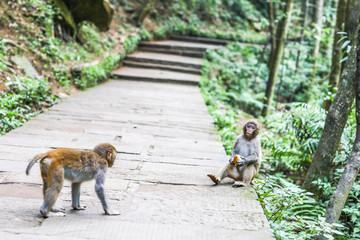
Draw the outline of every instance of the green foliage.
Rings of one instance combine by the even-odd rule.
[[[99,41],[100,37],[98,32],[95,27],[94,24],[87,22],[83,22],[79,27],[77,33],[78,38],[80,38],[80,40],[84,45],[87,50],[87,51],[92,52],[96,54],[99,54],[102,49],[102,46]]]
[[[255,9],[253,4],[246,0],[236,1],[224,1],[218,0],[206,1],[208,0],[195,1],[177,0],[179,1],[166,2],[162,3],[163,7],[169,9],[166,13],[153,16],[159,26],[154,32],[154,37],[159,38],[163,38],[172,33],[187,35],[191,35],[241,41],[263,43],[267,41],[268,36],[263,32],[252,31],[253,26],[249,26],[249,22],[260,26],[260,22],[265,18]],[[246,13],[251,9],[252,13],[252,18],[246,18],[244,14],[238,15],[241,13]]]
[[[206,60],[203,66],[202,74],[206,76],[206,80],[201,83],[203,88],[207,88],[209,93],[219,100],[234,107],[241,109],[251,114],[259,115],[263,105],[261,101],[264,97],[263,93],[265,88],[265,83],[262,78],[261,74],[266,74],[267,70],[266,66],[258,62],[257,58],[261,56],[261,48],[259,47],[244,46],[240,43],[231,43],[225,47],[209,51],[206,54]]]
[[[115,54],[111,54],[105,59],[99,63],[95,65],[87,67],[84,67],[81,71],[80,76],[75,77],[75,84],[77,88],[83,89],[88,88],[94,86],[107,79],[107,78],[112,70],[118,66],[119,62],[123,56]]]
[[[350,230],[348,236],[347,234],[346,239],[352,239],[350,240],[360,239],[360,220],[359,222],[360,216],[360,184],[359,182],[360,180],[358,176],[357,182],[356,180],[351,191],[347,202],[343,209],[343,213],[345,213],[342,217],[343,221],[347,224]]]
[[[151,40],[153,37],[151,33],[145,29],[141,29],[138,33],[142,41],[143,40]]]
[[[322,233],[330,239],[334,239],[331,234],[344,235],[339,231],[335,230],[335,226],[339,229],[344,229],[344,225],[338,224],[331,225],[325,222],[325,220],[322,216],[324,215],[326,207],[324,203],[316,201],[312,196],[313,194],[305,191],[298,186],[290,182],[279,176],[267,176],[265,181],[258,179],[255,180],[255,189],[258,195],[260,204],[261,204],[277,239],[312,240],[320,233]]]
[[[30,49],[31,50],[41,56],[42,60],[45,62],[60,62],[64,60],[64,53],[60,48],[61,40],[59,39],[53,38],[49,38],[39,39],[35,38],[31,41],[29,41],[28,45]]]
[[[70,87],[71,85],[71,75],[67,68],[63,66],[61,67],[57,67],[53,68],[53,75],[56,81],[62,86],[66,87]]]
[[[24,1],[16,1],[20,4],[24,4],[22,6],[22,10],[30,14],[29,19],[30,20],[45,29],[45,35],[47,38],[51,38],[53,29],[54,21],[58,13],[57,9],[48,1],[44,0],[28,0]]]
[[[93,23],[84,21],[80,24],[77,30],[77,37],[83,45],[86,51],[90,53],[94,53],[95,55],[99,55],[100,53],[108,50],[114,47],[114,43],[112,39],[105,36],[100,35],[100,34],[97,28]]]
[[[111,71],[117,67],[120,61],[124,58],[126,54],[135,51],[139,42],[143,39],[148,39],[152,36],[149,32],[143,29],[136,34],[131,35],[125,40],[124,45],[124,51],[120,54],[111,54],[104,60],[95,65],[87,67],[84,67],[79,75],[75,77],[75,86],[81,89],[85,89],[94,86],[103,81],[107,79]]]
[[[18,17],[14,19],[9,26],[13,32],[17,33],[19,39],[24,41],[24,42],[33,53],[40,56],[42,61],[49,63],[50,62],[63,60],[62,52],[59,48],[61,41],[58,39],[53,38],[54,24],[59,13],[55,7],[50,2],[43,0],[29,0],[25,1],[7,1],[8,5],[15,11],[21,12],[27,17],[26,21],[18,21]]]
[[[266,132],[262,135],[263,142],[263,146],[270,150],[270,152],[267,157],[270,161],[273,168],[276,169],[286,171],[304,171],[308,168],[318,144],[324,125],[326,112],[318,106],[309,104],[296,104],[289,104],[289,110],[274,112],[265,119],[265,123],[270,130]]]
[[[153,36],[152,34],[145,29],[142,29],[135,34],[131,35],[128,37],[126,39],[123,46],[124,46],[124,54],[127,54],[135,51],[140,41],[145,40],[150,40]]]
[[[318,106],[309,104],[291,104],[288,111],[276,112],[269,116],[264,120],[269,130],[262,133],[263,147],[269,151],[267,155],[265,164],[270,172],[284,172],[296,179],[307,170],[310,162],[315,151],[323,129],[325,120],[326,112]],[[335,189],[337,182],[340,178],[351,152],[355,133],[356,126],[354,117],[355,111],[353,111],[350,116],[348,123],[343,133],[339,149],[334,160],[335,165],[334,176],[334,181],[331,182],[327,179],[318,179],[315,183],[321,191],[324,198],[328,200]],[[341,227],[343,237],[338,232],[335,239],[358,239],[359,237],[359,202],[360,197],[359,184],[355,182],[343,210],[340,221],[346,228]],[[292,238],[283,238],[287,240]],[[319,220],[322,215],[319,215]],[[283,230],[288,228],[286,226]]]
[[[214,123],[217,128],[222,140],[223,145],[227,154],[231,154],[237,130],[235,119],[237,114],[232,109],[230,105],[226,107],[225,94],[225,89],[213,79],[209,79],[206,75],[203,75],[201,81],[200,80],[201,91],[210,114],[214,120]],[[210,68],[209,64],[203,64],[203,73],[209,66]]]
[[[141,38],[138,34],[134,34],[136,35],[130,36],[125,40],[124,45],[124,49],[126,53],[129,53],[135,51],[136,48],[138,44],[141,40]]]
[[[8,92],[0,92],[0,136],[11,130],[22,125],[27,120],[35,116],[40,112],[44,110],[45,107],[49,107],[58,101],[51,91],[50,87],[45,79],[37,79],[33,80],[29,78],[16,78],[15,80],[7,83],[6,85],[9,90]]]
[[[236,132],[239,132],[239,128],[236,122],[236,120],[237,114],[229,109],[226,111],[224,111],[216,107],[212,106],[208,106],[209,111],[214,120],[214,123],[217,128],[220,135],[221,136],[223,145],[227,154],[230,155],[232,151],[235,140],[237,136]]]

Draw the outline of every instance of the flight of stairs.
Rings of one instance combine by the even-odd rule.
[[[204,53],[207,49],[215,49],[227,43],[225,40],[212,39],[184,36],[172,36],[171,40],[144,42],[139,44],[138,51],[127,56],[123,62],[123,66],[112,73],[112,78],[124,79],[128,80],[147,81],[166,82],[186,84],[196,85],[199,83]]]

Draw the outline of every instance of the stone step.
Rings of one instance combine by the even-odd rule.
[[[214,44],[198,43],[192,42],[188,42],[173,40],[169,40],[165,41],[158,41],[144,42],[140,43],[140,47],[155,48],[163,48],[175,50],[184,50],[201,51],[205,51],[208,49],[215,49],[220,47],[221,45]]]
[[[141,46],[137,49],[140,51],[151,52],[164,53],[176,55],[192,57],[201,58],[204,56],[204,51],[187,50],[175,49],[166,48],[152,47]]]
[[[199,43],[211,44],[218,45],[225,45],[230,42],[232,42],[229,40],[217,39],[201,37],[191,36],[172,35],[171,35],[170,38],[170,39],[180,41],[192,42]]]
[[[128,61],[127,60],[123,62],[123,64],[124,66],[136,68],[143,68],[156,69],[167,70],[177,72],[187,73],[194,74],[201,74],[201,70],[190,68],[178,66],[165,65],[159,64],[142,62]]]
[[[180,56],[169,54],[156,53],[146,52],[137,52],[127,56],[125,60],[130,61],[148,63],[166,65],[178,66],[183,67],[200,70],[202,66],[203,60],[202,58],[198,58],[190,57]]]
[[[217,46],[218,48],[234,41],[222,39],[215,39],[202,37],[188,36],[175,35],[171,35],[170,38],[171,40],[175,41],[179,41],[188,42],[189,44],[193,43],[202,44],[208,44],[211,46]],[[264,46],[264,43],[253,43],[241,42],[237,42],[243,46],[247,46],[254,47]]]
[[[141,81],[161,82],[174,83],[192,85],[198,85],[200,79],[200,75],[191,74],[185,73],[155,69],[139,68],[123,67],[117,70],[112,73],[111,77],[117,79],[121,79]]]

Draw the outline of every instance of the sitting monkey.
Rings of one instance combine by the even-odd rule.
[[[256,120],[252,120],[247,122],[243,128],[243,134],[238,137],[234,145],[233,151],[228,163],[215,174],[217,175],[210,174],[206,175],[216,184],[222,182],[220,181],[226,177],[233,178],[235,181],[232,187],[249,186],[251,181],[256,175],[258,173],[261,161],[261,147],[260,138],[256,135],[258,135],[260,129],[259,124]]]
[[[39,212],[45,217],[48,217],[48,214],[52,209],[56,201],[63,186],[64,178],[72,182],[71,188],[72,190],[72,208],[75,210],[84,210],[85,206],[80,206],[80,186],[82,182],[95,179],[95,190],[101,202],[106,215],[118,215],[119,213],[110,210],[105,195],[104,183],[105,181],[105,175],[107,168],[112,166],[116,157],[116,150],[111,144],[105,143],[96,145],[92,151],[80,151],[72,149],[55,149],[35,156],[28,165],[26,170],[26,174],[29,175],[30,170],[35,163],[40,160],[40,165],[41,175],[43,182],[43,192],[44,202]]]

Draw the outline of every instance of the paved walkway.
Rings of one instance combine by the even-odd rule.
[[[255,192],[252,188],[231,188],[231,180],[215,187],[206,174],[214,171],[228,161],[220,139],[197,86],[178,84],[121,80],[111,80],[101,85],[66,99],[46,112],[0,138],[0,239],[62,239],[187,239],[236,239],[263,240],[274,239]],[[71,211],[70,185],[67,181],[56,204],[66,208],[66,217],[54,217],[44,220],[38,212],[42,203],[41,180],[38,165],[34,166],[29,177],[25,175],[25,169],[29,161],[34,155],[52,148],[62,148],[91,149],[100,142],[109,142],[117,148],[118,156],[114,165],[107,173],[106,188],[110,206],[122,214],[118,216],[105,216],[94,190],[94,181],[83,183],[80,201],[88,207],[85,211]]]

